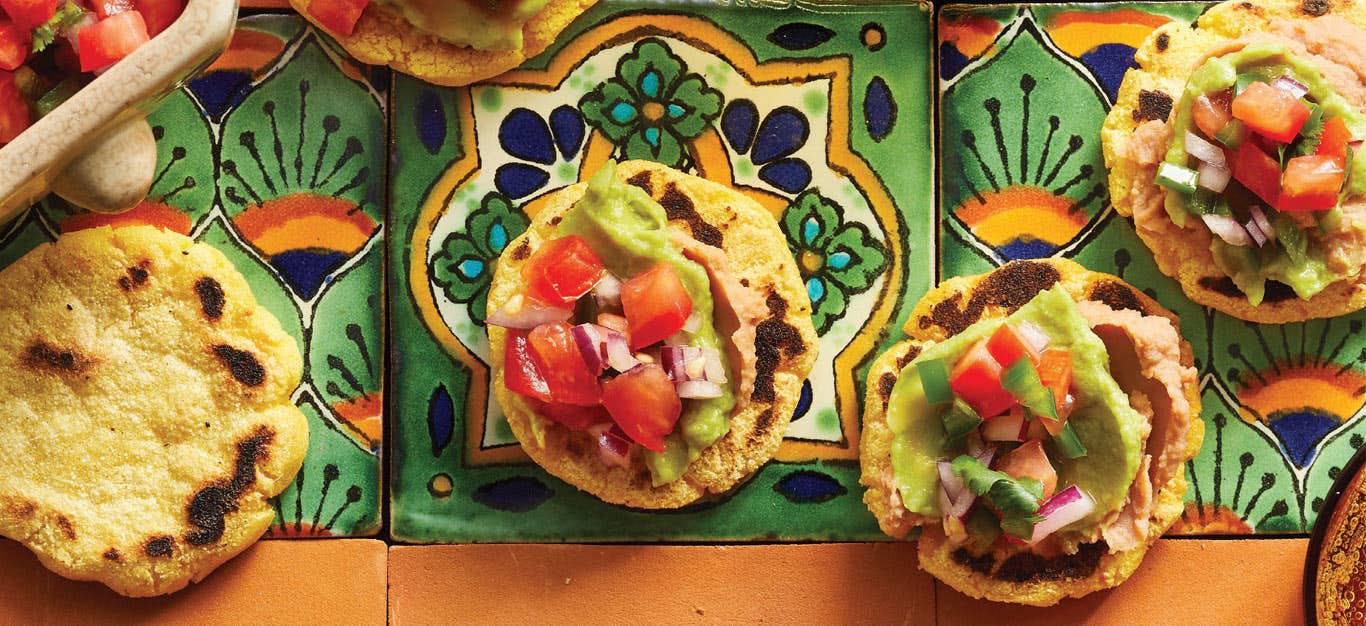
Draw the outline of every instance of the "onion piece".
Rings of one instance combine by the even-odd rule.
[[[941,507],[944,516],[960,519],[964,517],[975,500],[975,496],[968,490],[963,479],[955,475],[952,470],[952,463],[946,460],[937,461],[937,467],[940,479],[941,494],[947,502],[948,507]]]
[[[605,336],[605,353],[607,364],[616,372],[625,373],[640,364],[631,351],[625,335],[613,331]]]
[[[605,465],[626,468],[630,463],[630,454],[633,444],[618,425],[608,423],[591,425],[586,431],[595,438],[598,444],[598,455],[601,462]]]
[[[678,384],[695,378],[689,371],[688,366],[692,361],[703,358],[702,349],[691,346],[670,346],[666,345],[660,349],[660,363],[671,380]]]
[[[715,383],[704,380],[687,380],[677,384],[676,389],[680,398],[701,399],[720,397],[723,393],[722,388]]]
[[[1260,206],[1256,205],[1250,205],[1249,209],[1252,219],[1268,240],[1276,240],[1276,233],[1274,229]]]
[[[1251,237],[1239,223],[1229,216],[1208,214],[1201,216],[1208,228],[1222,240],[1231,245],[1247,247],[1252,243]]]
[[[1259,248],[1265,245],[1269,238],[1262,232],[1255,219],[1251,219],[1243,226],[1253,240],[1255,247]]]
[[[990,468],[995,458],[997,451],[997,446],[993,444],[986,444],[974,443],[969,449],[969,454],[975,458],[985,466]]]
[[[1231,177],[1231,171],[1224,166],[1207,163],[1202,163],[1198,170],[1199,174],[1198,179],[1198,186],[1216,193],[1221,193],[1226,189]]]
[[[1187,129],[1185,133],[1185,150],[1191,156],[1204,163],[1222,167],[1226,167],[1226,159],[1223,149]]]
[[[565,321],[569,320],[572,315],[572,310],[553,307],[541,304],[520,294],[516,294],[496,312],[485,320],[487,324],[507,328],[527,330],[532,329],[542,324]]]
[[[728,382],[722,357],[719,351],[715,348],[706,347],[702,349],[703,355],[705,359],[704,372],[706,380],[720,384],[723,384]]]
[[[1014,411],[1010,413],[989,419],[982,427],[982,437],[989,441],[1024,441],[1024,435],[1027,431],[1027,425],[1024,413],[1020,411]]]
[[[695,310],[686,318],[682,327],[682,331],[690,334],[694,334],[700,329],[701,323],[701,317]]]
[[[1016,325],[1016,330],[1036,351],[1041,352],[1047,348],[1050,340],[1047,334],[1034,324],[1026,321]]]
[[[593,324],[586,323],[571,327],[570,332],[580,352],[585,363],[595,376],[601,373],[606,365],[604,333],[615,332]]]
[[[1355,139],[1357,140],[1352,140],[1348,142],[1349,147],[1350,147],[1354,150],[1360,150],[1365,140]]]
[[[592,289],[592,294],[599,307],[614,307],[620,305],[620,298],[622,283],[619,278],[610,273],[605,272],[602,277]]]
[[[1308,93],[1308,87],[1292,77],[1288,75],[1282,75],[1274,80],[1271,85],[1289,93],[1297,99],[1302,97]]]
[[[1035,525],[1029,543],[1034,544],[1064,527],[1085,517],[1094,511],[1096,503],[1090,496],[1076,486],[1073,485],[1055,494],[1041,505],[1036,514],[1043,519]]]

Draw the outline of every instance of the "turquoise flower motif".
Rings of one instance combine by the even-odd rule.
[[[809,190],[799,195],[785,211],[781,226],[787,237],[789,247],[797,262],[813,307],[813,321],[818,333],[824,333],[845,314],[850,297],[868,290],[887,265],[887,254],[884,244],[873,238],[864,224],[844,221],[840,207],[814,190]]]
[[[584,96],[578,103],[586,121],[613,141],[626,159],[645,159],[676,167],[682,166],[687,157],[686,145],[702,133],[720,113],[723,95],[708,86],[699,74],[686,72],[683,61],[672,53],[661,40],[652,38],[640,41],[618,64],[615,75]]]
[[[479,208],[472,212],[467,219],[465,230],[448,235],[442,244],[441,249],[431,260],[431,273],[436,284],[451,301],[467,305],[470,318],[482,326],[485,319],[487,296],[496,261],[508,244],[527,229],[529,222],[527,216],[517,209],[507,197],[494,191],[484,197]]]

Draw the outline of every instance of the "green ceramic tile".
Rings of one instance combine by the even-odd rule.
[[[912,5],[770,9],[763,3],[735,6],[608,1],[581,16],[551,49],[511,74],[469,88],[441,89],[396,75],[393,90],[392,243],[390,247],[394,439],[391,460],[391,530],[405,541],[841,540],[882,538],[861,500],[856,456],[863,373],[875,352],[896,339],[907,309],[933,282],[930,10]],[[525,212],[548,193],[582,179],[610,156],[652,159],[734,185],[777,211],[814,303],[822,351],[779,456],[746,484],[721,500],[675,512],[653,513],[607,505],[551,477],[525,459],[488,391],[487,346],[482,312],[492,264],[507,242],[526,228]],[[681,111],[666,122],[641,127],[635,121],[658,104]]]
[[[1065,256],[1096,270],[1118,274],[1182,317],[1181,332],[1192,343],[1201,375],[1206,435],[1200,454],[1187,465],[1187,509],[1174,532],[1192,534],[1301,533],[1313,523],[1329,484],[1363,440],[1361,412],[1366,401],[1364,314],[1298,324],[1266,325],[1246,323],[1190,303],[1177,284],[1157,271],[1151,252],[1138,240],[1129,221],[1114,214],[1109,204],[1098,132],[1136,47],[1153,28],[1170,20],[1192,22],[1207,3],[1165,3],[945,6],[938,15],[939,97],[942,146],[940,260],[944,275],[982,272],[1010,259]]]
[[[207,72],[167,98],[149,118],[158,141],[157,179],[148,200],[128,214],[113,216],[86,215],[52,196],[6,226],[0,245],[0,263],[4,264],[64,231],[101,224],[154,223],[182,232],[223,251],[246,277],[259,301],[282,321],[305,357],[304,381],[293,396],[310,422],[310,447],[297,481],[273,503],[279,515],[268,536],[303,537],[373,535],[380,528],[383,364],[382,269],[386,130],[385,117],[387,72],[376,74],[347,60],[294,16],[244,17],[228,52]]]

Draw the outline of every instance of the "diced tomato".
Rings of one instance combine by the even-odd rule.
[[[678,332],[682,328],[693,309],[693,302],[672,265],[668,263],[660,263],[648,270],[624,282],[621,291],[621,301],[629,325],[631,349],[638,349],[661,341]]]
[[[1330,119],[1325,123],[1320,138],[1320,142],[1316,149],[1316,155],[1328,156],[1345,159],[1348,145],[1353,138],[1350,130],[1347,126],[1343,118],[1339,116]]]
[[[4,10],[9,19],[22,28],[30,30],[45,23],[53,17],[57,9],[64,0],[0,0],[0,9]]]
[[[1196,99],[1192,104],[1191,111],[1194,123],[1209,139],[1213,139],[1217,133],[1225,127],[1231,118],[1230,106],[1231,94],[1229,90],[1224,90],[1203,95]]]
[[[184,5],[184,0],[132,0],[135,9],[142,14],[147,26],[148,34],[153,37],[167,29],[180,15],[183,11]]]
[[[0,144],[8,143],[12,141],[31,124],[31,115],[30,110],[18,86],[13,74],[9,72],[0,71]]]
[[[540,415],[574,430],[584,430],[596,424],[607,423],[612,421],[606,409],[600,405],[590,406],[579,406],[570,404],[537,402],[533,401],[536,412]]]
[[[1057,477],[1056,471],[1049,461],[1044,451],[1040,440],[1034,438],[1002,456],[994,468],[1015,478],[1029,477],[1039,481],[1043,484],[1044,491],[1043,498],[1046,499],[1052,495],[1056,487]]]
[[[1038,365],[1038,374],[1043,385],[1052,391],[1059,416],[1056,421],[1046,417],[1038,417],[1035,421],[1042,422],[1050,435],[1055,435],[1060,432],[1063,424],[1067,419],[1072,407],[1066,400],[1071,384],[1071,367],[1070,354],[1067,350],[1057,349],[1049,349],[1044,352]]]
[[[102,69],[126,57],[150,39],[145,22],[140,12],[133,9],[109,17],[79,30],[77,34],[79,53],[82,71],[90,72]]]
[[[1245,91],[1233,99],[1231,108],[1232,116],[1243,121],[1252,131],[1282,143],[1292,142],[1311,113],[1306,104],[1288,92],[1260,82],[1252,82]]]
[[[998,364],[1005,368],[1014,363],[1021,357],[1028,357],[1033,364],[1037,365],[1039,361],[1039,353],[1019,331],[1013,324],[1003,323],[989,338],[986,345],[987,349]]]
[[[1280,194],[1280,171],[1278,162],[1251,142],[1245,142],[1233,153],[1232,176],[1250,191],[1269,204],[1275,204]]]
[[[129,10],[134,10],[134,4],[132,0],[94,0],[92,3],[94,11],[102,19]]]
[[[332,32],[348,36],[353,34],[355,27],[365,8],[369,4],[369,0],[312,0],[307,7],[307,12],[325,28]]]
[[[681,413],[681,401],[663,368],[656,364],[644,364],[614,378],[603,385],[602,402],[613,419],[632,440],[655,452],[663,452],[665,448],[664,437],[673,430]]]
[[[571,304],[592,289],[605,273],[604,266],[583,238],[576,235],[571,235],[549,241],[530,257],[521,269],[521,275],[527,285],[526,294],[540,301],[551,304]]]
[[[565,321],[539,325],[528,334],[528,341],[532,352],[535,356],[547,383],[551,399],[556,402],[584,406],[592,406],[601,403],[601,385],[597,377],[588,367],[570,331],[571,325]]]
[[[1002,387],[1000,379],[1002,367],[991,354],[987,348],[985,340],[981,340],[972,346],[956,363],[950,375],[950,388],[984,418],[990,418],[1005,412],[1017,403],[1015,398]]]
[[[542,373],[542,368],[530,350],[526,330],[507,330],[504,360],[504,384],[510,390],[520,395],[546,402],[551,400],[549,387]]]
[[[597,319],[597,323],[602,326],[622,334],[627,337],[628,345],[630,335],[629,324],[626,318],[622,316],[608,313],[600,313]]]
[[[0,70],[12,71],[18,69],[25,61],[31,48],[31,37],[30,30],[21,27],[9,21],[0,19]]]
[[[1293,158],[1289,160],[1282,179],[1280,197],[1276,205],[1280,210],[1289,212],[1333,209],[1337,204],[1340,191],[1346,177],[1344,159],[1330,156],[1308,155]]]

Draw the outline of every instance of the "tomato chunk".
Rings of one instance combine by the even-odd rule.
[[[996,465],[996,469],[1015,478],[1032,478],[1039,481],[1043,484],[1044,491],[1043,498],[1046,499],[1053,495],[1057,482],[1057,473],[1049,461],[1044,451],[1040,440],[1032,439],[1002,456]]]
[[[1004,367],[1014,363],[1020,358],[1027,357],[1037,366],[1039,362],[1039,353],[1034,347],[1020,332],[1013,324],[1005,323],[1000,326],[990,337],[987,342],[987,349],[998,364]]]
[[[590,406],[579,406],[570,404],[538,402],[533,401],[536,412],[540,415],[574,430],[584,430],[596,424],[607,423],[612,421],[606,409],[600,405]]]
[[[142,14],[146,24],[149,35],[153,37],[167,29],[180,15],[183,11],[184,5],[184,0],[132,0],[134,8]]]
[[[1346,177],[1344,160],[1337,157],[1318,155],[1294,157],[1288,161],[1281,185],[1281,194],[1276,207],[1284,211],[1307,211],[1333,209],[1337,204],[1340,191]]]
[[[655,452],[663,452],[665,448],[664,437],[673,430],[681,413],[681,401],[663,368],[656,364],[644,364],[616,377],[603,385],[602,402],[611,417],[632,440]]]
[[[527,332],[520,330],[507,330],[504,359],[504,384],[510,390],[520,395],[546,402],[551,400],[549,387],[542,373],[542,367],[537,361],[529,346]]]
[[[353,34],[355,27],[365,8],[369,4],[369,0],[312,0],[307,7],[307,12],[329,31],[348,36]]]
[[[1233,155],[1232,174],[1235,179],[1250,191],[1269,204],[1275,205],[1280,195],[1280,169],[1277,161],[1257,147],[1254,143],[1249,141],[1240,145]]]
[[[630,345],[633,350],[645,347],[665,339],[681,330],[693,309],[693,302],[672,265],[668,263],[661,263],[624,282],[621,291],[621,299],[630,332]]]
[[[528,334],[528,341],[532,352],[537,358],[549,389],[551,399],[556,402],[584,406],[592,406],[601,403],[601,385],[595,374],[590,370],[570,332],[571,326],[567,321],[539,325]]]
[[[60,5],[64,0],[0,0],[0,9],[4,10],[9,19],[22,28],[29,30],[41,25],[51,19]]]
[[[526,294],[540,301],[551,304],[571,304],[592,289],[605,273],[604,266],[583,238],[576,235],[571,235],[549,241],[528,259],[521,269],[521,275],[526,283]]]
[[[145,22],[140,12],[133,10],[122,12],[83,28],[77,32],[81,70],[85,72],[100,70],[126,57],[150,39]]]
[[[92,4],[94,10],[100,19],[126,11],[134,9],[133,0],[95,0]]]
[[[1252,82],[1245,91],[1233,99],[1231,109],[1233,117],[1243,121],[1253,131],[1270,139],[1283,143],[1292,142],[1311,113],[1307,105],[1290,93],[1261,82]]]
[[[1231,93],[1228,89],[1202,95],[1193,102],[1191,110],[1193,120],[1197,127],[1210,139],[1214,139],[1216,134],[1224,128],[1231,119],[1230,105]]]
[[[602,326],[622,334],[627,337],[627,343],[630,343],[629,336],[630,338],[629,323],[625,317],[609,313],[600,313],[597,319],[597,323]]]
[[[956,363],[950,375],[950,387],[983,418],[990,418],[1005,412],[1017,403],[1014,397],[1002,387],[1000,379],[1002,367],[987,349],[985,340],[981,340],[972,346]]]
[[[1038,367],[1038,374],[1043,385],[1052,391],[1059,419],[1036,418],[1052,436],[1060,432],[1072,409],[1072,404],[1067,399],[1071,383],[1071,367],[1070,354],[1067,350],[1057,349],[1045,350],[1041,357]]]
[[[12,71],[18,69],[27,58],[31,45],[31,38],[30,31],[6,20],[0,19],[0,70]]]
[[[1316,149],[1316,155],[1335,157],[1345,159],[1348,145],[1353,139],[1351,132],[1342,117],[1334,117],[1326,122],[1320,137],[1320,142]]]

